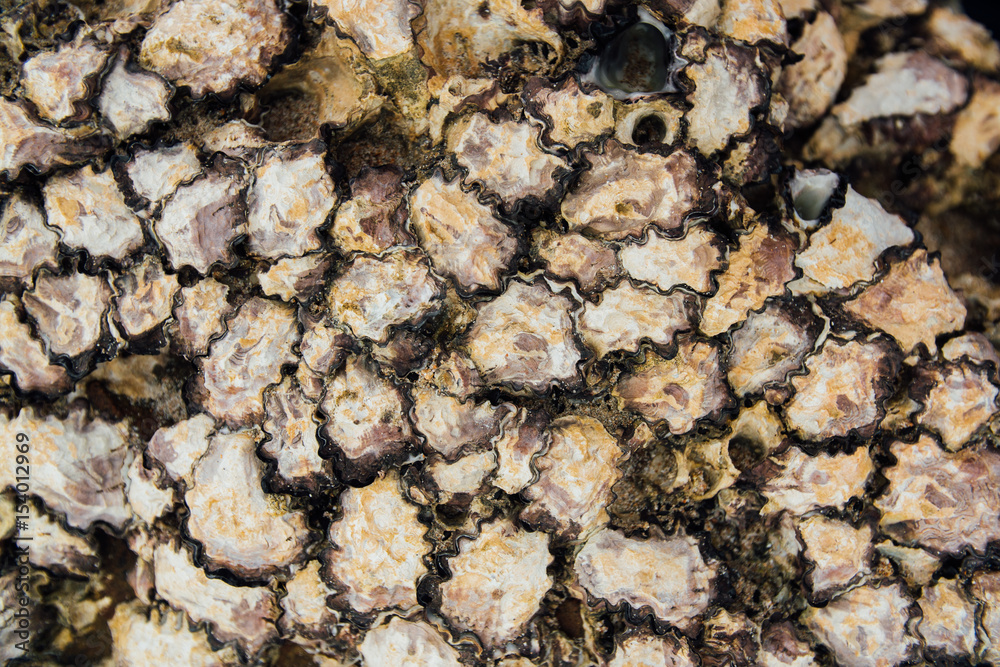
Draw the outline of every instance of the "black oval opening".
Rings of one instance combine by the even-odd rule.
[[[631,140],[637,145],[651,143],[662,143],[666,136],[666,126],[663,120],[658,116],[654,114],[650,114],[638,120],[633,127]]]

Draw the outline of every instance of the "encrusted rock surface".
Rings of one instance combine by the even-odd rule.
[[[7,463],[0,467],[0,658],[8,664],[533,667],[775,667],[993,664],[1000,661],[1000,353],[1000,157],[1000,48],[988,31],[943,0],[410,1],[336,0],[25,0],[0,9],[0,447]]]

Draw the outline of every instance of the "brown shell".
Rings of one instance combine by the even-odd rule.
[[[543,393],[556,383],[573,384],[579,380],[578,363],[583,357],[574,339],[570,311],[571,303],[567,297],[554,293],[542,282],[526,283],[516,279],[509,282],[504,292],[494,300],[479,304],[477,316],[465,340],[464,344],[472,361],[488,383],[502,383]]]
[[[199,358],[198,363],[202,373],[198,378],[195,391],[197,400],[214,416],[232,427],[258,421],[265,415],[262,395],[265,388],[280,381],[282,366],[297,361],[292,349],[299,341],[296,315],[293,308],[280,302],[253,297],[244,304],[228,322],[228,329],[222,338],[212,343],[208,356]]]
[[[559,234],[539,227],[532,235],[532,255],[537,257],[544,265],[547,273],[564,280],[574,280],[582,292],[591,293],[602,289],[620,276],[621,272],[614,249],[601,241],[588,238],[578,233]]]
[[[407,210],[401,172],[391,169],[377,169],[365,168],[351,184],[351,198],[343,202],[336,212],[330,233],[335,242],[346,252],[363,252],[371,254],[379,254],[395,245],[412,246],[417,242],[406,228]]]
[[[874,502],[882,512],[881,528],[901,542],[921,545],[942,553],[958,553],[968,545],[982,552],[989,541],[1000,538],[1000,519],[992,509],[1000,500],[1000,455],[985,447],[969,448],[956,453],[947,453],[929,436],[922,434],[914,444],[896,441],[890,449],[898,463],[882,472],[889,481],[889,490]]]
[[[869,341],[842,341],[829,337],[820,349],[806,360],[806,374],[792,378],[794,393],[785,410],[785,420],[789,428],[808,440],[818,441],[833,437],[845,437],[851,433],[857,433],[863,437],[870,437],[884,415],[882,402],[891,395],[891,382],[898,368],[898,354],[886,338],[879,337]]]
[[[486,648],[500,648],[507,642],[517,639],[540,607],[540,602],[554,582],[546,570],[552,560],[549,550],[549,537],[543,533],[534,533],[521,530],[511,520],[502,519],[480,525],[480,534],[471,539],[460,539],[457,554],[447,562],[452,576],[440,585],[441,613],[459,630],[473,631]]]
[[[617,466],[625,456],[616,440],[596,419],[574,415],[566,415],[553,420],[547,428],[550,445],[547,451],[534,461],[539,479],[521,492],[529,502],[519,517],[529,525],[551,532],[564,539],[573,539],[602,526],[608,520],[605,508],[612,500],[611,489],[622,474]]]
[[[696,540],[690,537],[652,538],[644,540],[628,538],[613,529],[603,529],[590,537],[576,556],[574,570],[580,585],[591,597],[603,599],[615,606],[624,603],[637,612],[649,609],[658,621],[672,624],[682,629],[691,629],[697,617],[708,609],[713,595],[716,567],[707,564],[701,554]]]
[[[562,201],[561,212],[571,231],[582,232],[586,230],[607,239],[616,240],[628,237],[641,237],[648,226],[654,225],[667,233],[682,229],[686,216],[704,205],[702,190],[703,180],[698,171],[694,157],[685,150],[677,150],[666,156],[629,150],[614,140],[607,140],[600,153],[588,152],[583,155],[590,165]]]
[[[272,0],[181,0],[157,18],[147,32],[141,46],[140,61],[143,67],[158,72],[180,86],[190,87],[193,96],[201,97],[208,93],[231,95],[239,84],[258,85],[265,79],[274,60],[285,51],[292,38],[289,21]]]
[[[361,614],[392,608],[409,609],[417,604],[417,582],[428,571],[423,559],[430,551],[430,544],[424,540],[426,529],[418,520],[419,508],[407,502],[400,496],[398,475],[391,473],[362,488],[348,487],[340,497],[343,515],[329,526],[329,540],[334,546],[322,553],[323,578],[338,591],[337,604],[346,611]]]
[[[305,560],[305,548],[310,540],[305,515],[300,511],[288,511],[276,497],[264,493],[258,480],[264,477],[264,466],[255,453],[261,434],[256,430],[244,430],[226,434],[217,434],[210,439],[208,448],[195,465],[192,476],[192,487],[185,492],[184,499],[189,511],[186,526],[188,535],[201,545],[201,554],[210,569],[225,569],[247,579],[261,579]]]
[[[665,421],[671,433],[675,435],[685,433],[694,428],[696,422],[704,418],[716,420],[725,409],[732,407],[732,399],[719,363],[719,350],[715,343],[692,338],[680,341],[676,355],[668,359],[652,351],[647,352],[645,362],[634,370],[622,374],[612,392],[622,408],[638,413],[649,422]]]

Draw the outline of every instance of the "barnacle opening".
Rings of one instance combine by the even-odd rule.
[[[616,99],[622,100],[678,91],[674,78],[677,67],[674,56],[675,37],[672,31],[645,9],[639,8],[638,20],[614,34],[603,46],[592,62],[590,69],[581,80],[593,84]]]

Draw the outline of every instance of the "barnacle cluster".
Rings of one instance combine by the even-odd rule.
[[[80,0],[34,1],[0,13],[0,545],[0,657],[8,663],[117,665],[621,666],[868,665],[1000,663],[1000,377],[1000,269],[969,266],[967,248],[987,244],[1000,181],[1000,48],[981,25],[931,0],[482,0]]]

